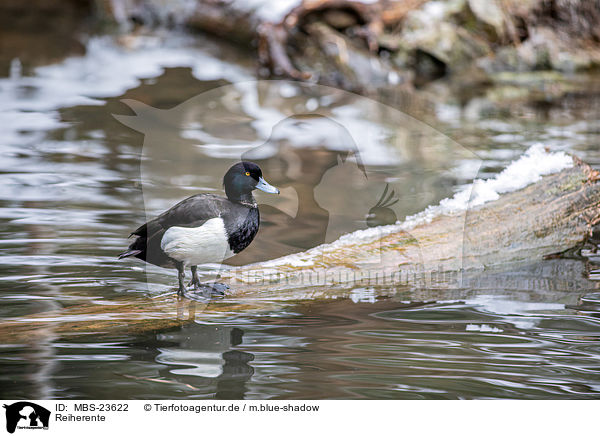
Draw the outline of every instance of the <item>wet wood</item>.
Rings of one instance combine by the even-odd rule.
[[[238,44],[250,45],[256,38],[260,21],[253,13],[246,8],[242,8],[238,2],[227,0],[204,0],[197,5],[193,12],[186,19],[186,24],[191,27],[221,37]]]
[[[446,297],[459,298],[463,289],[511,289],[515,282],[517,289],[522,289],[531,279],[541,283],[536,291],[560,295],[583,291],[591,283],[586,280],[582,261],[569,261],[574,270],[565,270],[568,260],[544,260],[555,254],[579,247],[590,235],[594,226],[600,222],[600,174],[576,159],[573,167],[549,176],[519,191],[503,195],[500,199],[460,214],[440,217],[407,231],[393,231],[358,240],[354,239],[312,249],[299,255],[228,270],[224,272],[222,279],[230,284],[231,290],[225,299],[202,303],[179,298],[173,293],[151,298],[135,296],[112,300],[106,304],[85,304],[64,309],[4,320],[0,328],[0,338],[4,344],[47,340],[60,335],[147,333],[173,328],[198,320],[210,321],[211,317],[232,314],[277,311],[290,304],[308,303],[338,298],[355,298],[357,290],[368,290],[370,298],[383,298],[401,294],[410,299],[423,301]]]
[[[432,272],[479,270],[500,265],[510,269],[510,263],[537,260],[580,246],[590,236],[595,225],[600,222],[600,178],[598,172],[576,159],[573,167],[547,177],[521,190],[503,195],[496,201],[472,208],[460,214],[441,216],[407,231],[382,232],[382,236],[348,240],[312,249],[304,253],[281,258],[274,267],[268,262],[235,269],[228,273],[233,283],[253,284],[258,283],[280,289],[288,287],[294,288],[296,283],[306,283],[325,286],[356,282],[357,277],[365,277],[376,285],[378,280],[392,284],[405,282],[430,276]]]

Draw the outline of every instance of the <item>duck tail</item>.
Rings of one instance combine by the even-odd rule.
[[[146,248],[146,238],[138,237],[128,246],[127,250],[119,254],[118,259],[122,259],[128,257],[133,256],[144,259],[144,252]]]
[[[126,251],[119,254],[118,259],[121,259],[132,256],[135,256],[141,253],[142,251],[143,250],[134,249],[130,249]]]

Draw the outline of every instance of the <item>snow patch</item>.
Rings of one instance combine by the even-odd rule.
[[[466,210],[471,207],[479,206],[491,201],[499,199],[501,194],[517,191],[540,180],[543,176],[555,173],[573,166],[573,159],[567,154],[563,152],[550,153],[546,152],[542,144],[536,144],[529,148],[521,158],[513,162],[504,170],[493,178],[485,180],[477,179],[471,184],[462,189],[451,198],[444,199],[438,205],[429,207],[424,211],[412,216],[407,217],[404,223],[400,224],[402,230],[409,230],[420,224],[427,223],[437,216],[454,214]]]
[[[265,267],[274,267],[283,265],[296,266],[303,266],[312,265],[315,257],[341,247],[376,239],[391,233],[402,231],[408,231],[419,225],[430,222],[438,216],[453,215],[464,211],[471,207],[478,206],[499,199],[501,195],[521,189],[540,180],[543,176],[553,174],[573,166],[573,158],[563,152],[547,152],[541,144],[536,144],[527,150],[526,153],[493,178],[485,180],[477,179],[471,184],[462,189],[451,198],[444,199],[438,205],[429,207],[423,211],[415,215],[407,217],[404,222],[356,231],[342,236],[337,240],[331,243],[318,246],[302,253],[297,253],[261,263]]]
[[[301,0],[279,0],[275,1],[271,0],[249,0],[239,1],[236,1],[236,7],[241,7],[251,12],[260,20],[275,23],[281,22],[286,15],[293,9],[301,4]]]
[[[499,328],[485,324],[478,325],[476,324],[468,324],[466,327],[466,331],[472,331],[487,332],[498,333],[503,332],[503,330]]]

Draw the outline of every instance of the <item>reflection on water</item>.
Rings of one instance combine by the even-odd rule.
[[[208,385],[209,389],[214,390],[217,398],[226,398],[230,399],[243,398],[247,392],[246,383],[254,373],[254,368],[248,364],[255,358],[251,353],[240,351],[234,348],[242,343],[244,331],[236,327],[191,324],[183,327],[179,331],[162,333],[157,335],[157,348],[160,353],[156,358],[156,362],[163,364],[166,368],[158,373],[165,378],[174,380],[194,390],[202,390],[200,386]]]
[[[106,39],[92,39],[85,55],[24,73],[16,60],[0,81],[0,187],[0,290],[0,317],[26,320],[33,315],[83,305],[100,308],[128,294],[141,298],[163,294],[174,282],[173,272],[156,268],[145,273],[139,262],[117,262],[116,255],[127,245],[126,236],[147,216],[194,192],[220,192],[222,172],[237,155],[253,151],[273,183],[289,191],[288,203],[262,204],[263,225],[254,244],[233,262],[246,263],[304,249],[332,239],[343,232],[367,226],[366,217],[389,184],[399,201],[389,208],[400,220],[448,197],[478,173],[481,178],[498,172],[530,145],[541,140],[552,149],[574,152],[591,163],[599,164],[597,94],[557,103],[550,109],[530,104],[502,111],[476,111],[473,106],[439,106],[437,128],[468,148],[426,126],[338,92],[315,96],[310,88],[282,83],[263,87],[238,83],[252,78],[251,60],[209,41],[174,38],[166,42],[150,38],[119,45]],[[473,277],[458,291],[398,287],[382,297],[377,289],[351,288],[347,300],[287,302],[275,310],[198,317],[178,327],[133,333],[58,331],[52,323],[19,340],[0,340],[0,392],[14,398],[600,398],[597,255],[586,251],[586,258],[556,259],[508,274]],[[176,115],[176,124],[157,126],[153,153],[166,153],[144,159],[145,136],[114,119],[113,114],[133,117],[131,99]],[[371,201],[357,218],[352,201],[339,193],[351,193],[367,173]],[[196,105],[193,97],[210,90],[213,106]],[[335,120],[345,120],[350,139],[334,133]],[[363,160],[358,163],[347,147],[359,147]],[[321,116],[297,117],[298,107]],[[150,179],[158,189],[143,185]]]
[[[67,398],[285,398],[393,398],[397,399],[498,398],[597,398],[600,394],[598,318],[566,309],[564,304],[541,301],[522,301],[523,296],[515,293],[493,296],[478,295],[460,300],[417,302],[402,301],[411,294],[407,289],[394,298],[380,299],[372,303],[356,303],[346,300],[296,306],[296,313],[284,317],[267,315],[248,318],[227,319],[215,324],[191,323],[174,330],[138,337],[109,337],[97,335],[75,339],[57,338],[52,346],[54,354],[49,356],[40,351],[25,350],[23,346],[4,347],[0,354],[5,370],[2,375],[3,393],[20,397],[36,396],[38,384],[42,382],[51,387],[52,396]],[[11,381],[24,372],[37,372],[51,363],[48,380]]]

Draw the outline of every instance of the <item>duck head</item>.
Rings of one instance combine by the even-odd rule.
[[[259,166],[252,162],[242,161],[232,166],[225,175],[223,182],[226,194],[229,200],[237,202],[244,201],[252,201],[252,191],[256,189],[269,193],[280,194],[279,189],[266,182],[262,176],[262,171]]]

